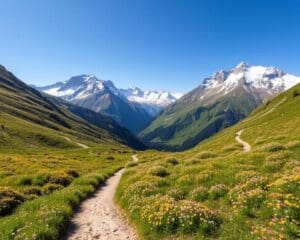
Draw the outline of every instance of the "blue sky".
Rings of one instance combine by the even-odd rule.
[[[157,0],[44,0],[1,0],[0,33],[0,62],[25,82],[40,85],[45,85],[67,79],[73,75],[85,73],[92,73],[103,79],[110,79],[119,87],[137,86],[143,89],[165,89],[173,91],[187,91],[197,86],[203,79],[219,69],[229,69],[243,60],[250,64],[258,64],[276,66],[287,72],[300,75],[300,0]]]

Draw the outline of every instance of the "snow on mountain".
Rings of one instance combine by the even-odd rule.
[[[273,96],[286,90],[292,87],[300,82],[300,77],[295,76],[284,72],[274,67],[255,66],[251,66],[243,62],[242,62],[234,68],[229,71],[222,70],[212,75],[212,77],[205,79],[203,83],[199,86],[204,90],[202,95],[201,100],[215,96],[220,97],[225,95],[231,92],[240,86],[249,92],[256,92],[260,94],[263,100],[269,96]]]
[[[51,95],[59,97],[69,101],[83,100],[91,96],[91,95],[106,91],[109,91],[115,95],[124,99],[141,107],[147,111],[150,115],[154,116],[158,114],[162,109],[182,96],[181,92],[172,94],[172,93],[165,91],[143,91],[136,87],[131,88],[127,89],[119,89],[114,86],[113,82],[109,81],[101,80],[97,78],[93,75],[88,75],[84,74],[84,75],[75,76],[66,81],[62,82],[58,82],[52,85],[47,86],[38,88],[40,90]]]
[[[171,103],[172,103],[181,97],[184,94],[178,93],[171,93],[163,90],[161,91],[143,91],[136,87],[132,87],[134,88],[124,89],[120,89],[120,92],[128,101],[132,102],[137,103],[153,116],[157,115],[161,110]]]

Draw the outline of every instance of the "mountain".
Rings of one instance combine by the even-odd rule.
[[[165,107],[174,102],[181,97],[182,97],[183,94],[179,93],[171,93],[163,90],[161,91],[143,91],[136,87],[132,87],[134,88],[125,89],[121,89],[119,90],[120,94],[124,96],[128,101],[138,104],[148,112],[151,116],[155,116],[159,114],[161,110],[163,110]]]
[[[81,141],[88,141],[94,144],[101,143],[108,143],[114,145],[124,144],[137,149],[144,149],[144,145],[130,132],[125,128],[120,126],[111,118],[90,110],[71,105],[53,97],[50,98],[22,82],[2,66],[0,68],[0,110],[1,118],[0,123],[4,126],[14,123],[11,127],[7,127],[10,134],[1,139],[1,146],[12,145],[22,142],[23,147],[31,147],[40,145],[42,143],[53,145],[58,144],[66,144],[65,137],[69,137],[81,139]]]
[[[252,110],[262,103],[268,100],[272,97],[286,90],[300,82],[300,77],[285,73],[274,67],[251,66],[243,62],[232,69],[227,71],[222,70],[205,79],[197,88],[188,93],[172,104],[165,108],[163,112],[146,128],[138,134],[145,142],[151,146],[172,150],[183,150],[191,147],[222,129],[232,125],[250,114]]]
[[[78,75],[80,76],[75,76],[66,81],[57,83],[49,86],[37,88],[38,90],[63,99],[68,101],[73,104],[90,109],[96,112],[102,113],[111,117],[121,125],[136,133],[148,124],[152,118],[143,108],[129,101],[120,94],[118,90],[111,81],[99,80],[93,75]]]
[[[34,88],[54,96],[59,97],[72,103],[95,111],[103,113],[112,117],[120,124],[126,127],[135,133],[136,133],[147,125],[151,121],[153,117],[160,113],[162,109],[182,96],[182,93],[172,93],[165,91],[143,91],[136,87],[125,89],[119,89],[114,86],[113,82],[110,81],[100,80],[93,75],[86,75],[75,76],[64,82],[58,82],[49,86],[41,87],[33,86]],[[132,119],[136,121],[133,123]]]

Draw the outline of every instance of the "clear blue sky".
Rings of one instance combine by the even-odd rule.
[[[231,68],[243,60],[249,63],[276,66],[287,72],[300,75],[300,0],[150,0],[11,0],[1,0],[0,35],[0,62],[25,82],[40,85],[44,85],[67,79],[74,74],[92,73],[103,79],[110,79],[119,87],[139,86],[143,89],[165,89],[175,91],[187,91],[197,86],[203,78],[208,76],[217,70]]]

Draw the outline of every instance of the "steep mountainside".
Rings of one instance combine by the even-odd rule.
[[[93,144],[102,143],[108,143],[113,145],[124,144],[140,149],[144,147],[128,130],[120,126],[113,120],[108,117],[93,112],[88,110],[67,104],[63,104],[60,100],[50,99],[36,90],[28,86],[17,78],[11,73],[1,66],[0,71],[0,105],[1,115],[0,122],[6,130],[2,135],[1,142],[2,147],[9,146],[22,142],[23,147],[32,147],[40,145],[42,143],[53,145],[72,145],[67,139],[71,136]]]
[[[182,97],[174,103],[170,105],[145,129],[139,134],[142,139],[151,146],[173,150],[181,150],[189,148],[193,146],[202,140],[246,117],[253,109],[263,102],[291,87],[300,82],[300,78],[283,72],[273,67],[251,66],[241,63],[233,69],[229,71],[220,71],[216,73],[210,78],[204,79],[203,84]]]
[[[121,95],[119,91],[111,81],[105,81],[97,79],[94,75],[80,75],[71,78],[67,81],[63,82],[59,82],[53,85],[42,87],[37,89],[46,93],[59,97],[76,105],[90,109],[96,112],[102,113],[112,117],[121,125],[127,128],[133,132],[138,132],[150,122],[152,118],[148,112],[140,106],[129,101]]]

